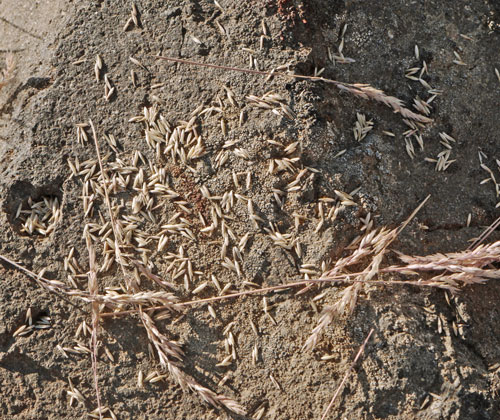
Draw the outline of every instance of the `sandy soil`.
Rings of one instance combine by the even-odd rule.
[[[51,279],[58,279],[87,291],[87,279],[71,273],[64,261],[74,247],[75,274],[85,274],[90,267],[83,226],[92,224],[100,268],[105,262],[108,213],[103,198],[97,195],[87,215],[82,198],[86,178],[100,184],[90,127],[83,128],[89,140],[77,139],[77,124],[94,122],[108,174],[127,186],[115,189],[111,198],[120,221],[135,215],[137,235],[126,250],[174,285],[174,292],[182,302],[219,295],[211,276],[237,292],[304,279],[304,267],[314,278],[346,252],[345,247],[358,236],[369,213],[375,227],[400,225],[426,196],[432,197],[391,247],[409,254],[461,251],[500,215],[493,183],[479,184],[490,175],[480,166],[480,160],[500,178],[499,95],[500,6],[493,0],[461,2],[392,0],[385,2],[318,0],[303,3],[297,1],[263,2],[197,1],[137,1],[139,26],[123,27],[131,16],[131,4],[111,0],[83,2],[1,0],[0,5],[0,59],[13,50],[17,63],[15,79],[0,91],[0,253]],[[330,324],[312,352],[303,349],[323,307],[336,302],[342,287],[318,286],[297,297],[295,290],[266,294],[269,315],[264,312],[263,295],[212,302],[215,320],[203,304],[155,321],[160,331],[183,346],[182,370],[207,388],[237,400],[248,412],[242,416],[205,404],[196,392],[185,392],[162,367],[137,314],[103,319],[99,326],[98,379],[102,402],[120,419],[199,419],[234,418],[291,419],[320,418],[370,329],[375,332],[328,416],[332,419],[500,419],[500,306],[500,285],[495,280],[452,294],[410,286],[366,286],[353,313]],[[0,263],[0,414],[5,419],[82,419],[97,407],[90,354],[74,347],[89,346],[90,337],[77,330],[83,321],[91,324],[90,307],[77,299],[65,300],[44,290],[8,263]],[[427,101],[429,86],[405,77],[407,68],[427,66],[424,82],[443,92],[431,102],[433,122],[420,129],[425,149],[410,135],[414,158],[408,155],[404,133],[410,128],[388,107],[351,96],[321,82],[256,75],[156,61],[154,53],[241,68],[272,69],[282,65],[296,74],[311,75],[324,68],[323,77],[353,83],[368,83],[411,104],[416,96]],[[172,127],[181,126],[200,105],[195,124],[206,151],[202,156],[181,160],[147,145],[143,122],[128,121],[154,106]],[[61,216],[49,235],[23,232],[23,217],[42,199],[60,201]],[[149,193],[153,204],[135,212],[133,202],[142,192],[132,186],[141,168],[147,180],[163,167],[165,184],[180,197]],[[341,208],[335,220],[328,219],[319,227],[321,205],[327,214],[338,198],[334,190],[353,193],[354,205]],[[455,160],[446,171],[435,171],[435,164],[426,160],[446,150],[438,135],[443,132],[453,137],[449,160]],[[99,290],[124,287],[122,271],[114,264],[98,275]],[[294,114],[289,119],[278,102],[267,109],[253,106],[246,97],[273,91]],[[359,142],[352,133],[359,112],[373,122],[373,129]],[[49,327],[13,336],[25,324],[28,307],[37,326],[50,316]],[[231,191],[252,200],[252,211],[245,198],[224,201],[202,197],[202,185],[215,197]],[[162,230],[176,212],[187,222],[188,232]],[[203,229],[211,224],[217,202],[231,231],[218,225],[212,233]],[[337,54],[345,23],[343,54],[356,62],[349,64],[333,63],[328,54]],[[236,358],[220,366],[228,354],[226,326],[231,322]],[[294,170],[269,171],[270,161],[289,158]],[[238,275],[221,256],[225,236],[228,240],[227,257],[241,266]],[[83,394],[84,401],[71,403],[70,382]],[[141,289],[159,291],[158,285],[141,275]],[[195,273],[190,277],[179,256],[181,246]],[[138,386],[139,371],[145,376],[162,379]],[[114,91],[105,99],[105,73]],[[237,256],[235,252],[246,232],[249,240]],[[96,81],[95,65],[98,54],[103,64]],[[68,162],[82,165],[74,176]],[[196,295],[191,292],[206,281],[208,286]],[[307,169],[296,185],[292,184],[303,167]],[[285,148],[296,141],[298,146],[288,154]],[[286,236],[281,242],[272,229]],[[113,134],[117,146],[105,138]]]

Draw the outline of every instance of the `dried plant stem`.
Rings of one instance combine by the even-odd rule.
[[[179,312],[182,308],[177,299],[172,293],[162,292],[139,292],[134,294],[104,295],[98,294],[92,295],[78,289],[73,289],[61,282],[56,280],[49,280],[42,276],[37,274],[8,258],[0,254],[0,259],[12,265],[24,273],[44,289],[56,295],[86,315],[87,312],[77,305],[76,305],[60,293],[70,297],[76,297],[87,303],[95,302],[106,305],[115,306],[126,304],[143,304],[156,302],[162,303],[162,309],[168,309]],[[106,314],[100,314],[101,317]]]
[[[93,375],[99,419],[102,420],[102,408],[98,383],[98,373],[97,358],[98,346],[97,341],[99,317],[99,304],[97,301],[93,300],[91,304],[92,318],[91,351]],[[95,259],[96,258],[95,251],[91,243],[90,235],[86,234],[86,244],[89,256],[88,288],[90,296],[94,297],[98,294],[97,273]]]
[[[478,246],[487,239],[492,232],[497,228],[500,226],[500,217],[499,217],[487,228],[486,228],[484,232],[469,246],[468,250],[471,250]]]
[[[136,293],[139,292],[137,282],[130,281],[121,255],[120,246],[122,242],[122,236],[113,213],[108,191],[109,181],[103,165],[96,131],[92,120],[88,120],[91,128],[102,178],[104,182],[105,203],[108,211],[115,240],[115,258],[121,270],[126,283],[127,291]],[[165,366],[169,364],[167,354],[172,354],[180,359],[182,354],[180,348],[176,348],[176,345],[172,343],[163,335],[159,332],[151,318],[142,311],[142,306],[138,305],[138,311],[149,338],[156,347],[160,359],[160,363]]]
[[[19,264],[0,254],[0,258],[26,274],[44,288],[60,297],[84,313],[85,311],[59,294],[56,290],[71,297],[76,297],[88,303],[94,301],[108,305],[131,304],[145,304],[157,301],[169,302],[161,305],[144,308],[144,310],[163,310],[168,309],[178,311],[187,306],[192,306],[241,297],[249,295],[257,295],[306,286],[310,284],[340,283],[349,284],[363,283],[367,284],[391,286],[396,285],[442,288],[454,291],[458,290],[444,283],[437,283],[434,277],[428,280],[363,280],[358,277],[366,273],[366,270],[347,274],[341,274],[334,276],[323,276],[317,279],[302,280],[281,285],[250,290],[219,296],[183,302],[178,302],[174,295],[163,292],[141,292],[134,294],[124,294],[112,296],[108,295],[98,295],[92,296],[79,290],[70,288],[61,282],[47,279],[32,272]],[[410,271],[407,266],[392,266],[385,268],[380,268],[378,272],[387,274],[396,273],[407,275],[416,275],[417,271]],[[133,309],[113,312],[100,313],[100,317],[113,317],[139,313],[139,309]],[[490,250],[491,258],[500,259],[500,251],[494,251],[500,247],[500,241],[486,246]],[[490,278],[495,274],[489,274],[492,270],[483,270],[484,279]],[[466,251],[458,254],[465,255]],[[49,289],[47,283],[51,285]],[[435,270],[440,269],[436,266]]]
[[[358,360],[363,353],[368,342],[371,336],[375,329],[372,328],[364,341],[354,359],[349,368],[346,372],[341,382],[337,388],[328,406],[322,415],[321,420],[325,420],[329,411],[333,405],[337,397],[340,393],[344,385],[347,380],[349,375],[353,369]]]
[[[354,84],[342,82],[317,76],[308,76],[278,72],[271,72],[240,68],[214,64],[204,63],[172,57],[155,55],[154,58],[172,62],[218,69],[229,71],[234,71],[265,76],[279,76],[294,79],[300,79],[314,81],[320,81],[324,83],[335,85],[339,89],[361,97],[365,99],[371,99],[383,103],[391,108],[396,112],[401,114],[404,118],[411,119],[424,123],[432,122],[433,120],[424,116],[413,112],[405,107],[403,101],[395,97],[387,95],[382,91],[367,84],[362,84],[358,83]]]
[[[208,389],[200,385],[196,380],[180,370],[177,364],[170,359],[172,357],[181,360],[183,355],[182,349],[176,343],[172,342],[163,334],[159,331],[151,317],[142,311],[142,305],[138,304],[138,312],[149,338],[155,347],[159,356],[161,365],[168,369],[174,379],[181,387],[184,390],[188,387],[199,394],[203,400],[215,407],[219,407],[221,405],[238,414],[245,414],[243,407],[233,400],[222,395],[219,395]],[[129,280],[133,277],[128,275],[123,259],[121,255],[120,246],[123,241],[121,233],[113,213],[108,191],[108,179],[102,163],[99,145],[95,128],[91,120],[89,122],[91,127],[95,146],[102,177],[104,181],[105,200],[108,210],[113,231],[115,238],[115,257],[120,267],[126,282],[126,286],[129,293],[140,294],[139,286],[136,280]]]
[[[324,273],[322,277],[329,277],[338,275],[346,271],[348,267],[360,263],[370,257],[369,264],[361,274],[355,277],[362,282],[359,282],[346,287],[341,293],[340,298],[332,305],[325,306],[318,322],[303,347],[308,350],[313,349],[318,342],[321,332],[331,323],[335,316],[342,315],[347,309],[352,312],[357,302],[357,297],[364,283],[373,279],[381,270],[380,266],[388,247],[415,216],[418,212],[429,199],[430,195],[425,198],[400,227],[390,230],[383,228],[378,231],[375,230],[366,234],[361,240],[357,248],[352,254],[337,261],[332,269]],[[353,274],[344,274],[350,278]]]
[[[63,293],[69,296],[73,296],[74,295],[68,287],[63,283],[59,281],[55,280],[49,280],[37,274],[5,256],[0,255],[0,259],[6,262],[24,273],[31,279],[37,283],[41,287],[51,293],[57,296],[84,314],[88,313],[84,309],[72,302],[64,296],[60,294]],[[75,291],[79,293],[81,291]]]
[[[122,270],[124,277],[127,282],[127,286],[130,287],[129,281],[127,281],[128,278],[121,255],[120,246],[122,239],[121,230],[118,228],[116,220],[113,213],[110,199],[108,190],[109,180],[103,166],[101,155],[96,132],[93,122],[90,119],[89,122],[91,128],[100,169],[101,175],[103,179],[104,183],[104,188],[105,200],[106,206],[108,210],[112,228],[115,239],[115,257]]]
[[[145,313],[140,314],[147,326],[146,330],[150,339],[153,343],[156,349],[160,359],[160,364],[169,371],[171,375],[180,386],[183,391],[186,391],[188,388],[198,393],[204,401],[215,407],[222,405],[234,412],[241,415],[245,414],[244,408],[232,399],[218,394],[199,384],[195,379],[188,375],[179,368],[177,361],[181,361],[184,354],[181,348],[175,343],[170,342],[164,335],[160,333],[154,324],[153,320]],[[170,360],[172,358],[178,359],[176,361]]]
[[[418,280],[414,281],[406,280],[362,280],[354,278],[349,278],[349,276],[357,276],[366,273],[364,272],[346,274],[330,277],[324,277],[317,279],[312,279],[289,283],[283,285],[261,288],[219,296],[183,302],[178,302],[176,305],[180,307],[191,306],[219,301],[252,295],[257,295],[289,289],[301,287],[313,283],[317,284],[334,283],[340,283],[355,284],[359,283],[390,286],[397,285],[402,285],[424,287],[437,287],[436,282],[429,280]],[[121,316],[129,314],[138,313],[138,309],[101,313],[101,317],[110,317]],[[391,270],[383,268],[378,271],[382,273],[400,272],[405,274],[405,267],[392,267]],[[146,307],[144,310],[160,310],[169,309],[171,306],[163,305]],[[99,300],[101,297],[97,297]]]

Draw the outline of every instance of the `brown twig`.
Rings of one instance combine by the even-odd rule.
[[[333,405],[337,397],[341,391],[350,373],[353,369],[358,360],[362,354],[371,336],[375,329],[372,328],[360,348],[356,356],[351,364],[349,368],[346,372],[341,382],[337,388],[328,406],[322,415],[321,420],[325,419],[329,411]]]
[[[412,119],[424,123],[429,123],[434,120],[416,113],[406,108],[401,100],[395,97],[387,95],[382,91],[367,84],[354,83],[356,84],[342,82],[317,76],[309,76],[285,73],[283,72],[271,72],[240,68],[228,66],[200,62],[172,57],[155,55],[154,58],[177,63],[199,66],[230,71],[234,71],[265,76],[279,76],[294,79],[300,79],[314,81],[320,81],[324,83],[335,85],[339,89],[361,97],[365,99],[372,99],[376,101],[381,102],[390,107],[396,112],[400,113],[405,118]]]

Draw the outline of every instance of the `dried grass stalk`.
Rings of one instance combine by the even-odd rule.
[[[342,380],[336,390],[329,404],[322,415],[321,420],[325,420],[329,411],[333,405],[337,397],[340,393],[344,385],[358,360],[362,355],[367,344],[370,338],[374,331],[373,327],[365,339],[349,368],[344,375]]]
[[[245,414],[245,410],[235,401],[227,397],[215,393],[199,384],[196,380],[185,373],[179,368],[178,364],[182,359],[184,354],[180,346],[175,342],[171,341],[159,331],[151,317],[142,310],[141,303],[150,303],[154,301],[167,301],[170,309],[176,310],[175,304],[176,300],[171,293],[161,292],[141,292],[137,280],[128,273],[126,266],[126,257],[121,254],[120,246],[123,242],[121,231],[113,212],[107,188],[105,186],[105,201],[109,212],[110,220],[115,239],[115,258],[120,267],[126,282],[127,296],[128,301],[134,299],[139,311],[140,316],[147,333],[148,337],[153,344],[158,354],[161,365],[169,370],[173,377],[183,390],[190,389],[198,393],[202,399],[215,407],[219,407],[222,405],[238,414]],[[103,166],[96,132],[93,123],[89,121],[92,131],[99,165],[104,182],[109,185],[108,178]],[[153,275],[144,265],[135,264],[143,274],[165,286],[159,277]]]
[[[428,200],[430,197],[429,195],[412,213],[404,223],[399,227],[391,230],[383,228],[369,232],[362,238],[357,248],[352,254],[337,261],[332,269],[324,273],[321,278],[337,277],[343,273],[349,267],[361,263],[369,258],[369,262],[365,269],[354,276],[347,274],[345,275],[349,280],[352,276],[356,282],[342,290],[340,299],[333,305],[327,306],[324,308],[317,325],[313,330],[303,347],[307,350],[313,349],[319,340],[319,336],[324,329],[330,324],[335,317],[344,314],[348,309],[351,313],[356,305],[358,294],[363,286],[363,282],[371,281],[375,275],[379,273],[381,264],[388,247],[396,238]]]
[[[98,373],[97,360],[98,346],[97,341],[99,317],[100,312],[99,308],[99,304],[94,299],[91,304],[92,322],[92,330],[91,339],[92,347],[91,352],[94,386],[96,393],[96,399],[99,416],[102,420],[102,408],[98,383]],[[90,296],[95,297],[98,293],[97,272],[95,259],[96,259],[95,249],[92,245],[90,235],[86,234],[86,244],[89,255],[89,271],[87,275],[88,277],[88,287]]]
[[[424,123],[429,123],[433,121],[431,118],[415,113],[404,106],[403,101],[395,97],[387,95],[381,90],[375,88],[370,85],[357,83],[353,84],[347,84],[336,82],[333,83],[340,89],[365,99],[371,99],[385,104],[393,109],[396,113],[400,113],[403,118],[410,119]]]
[[[334,267],[330,270],[324,273],[321,278],[336,277],[352,265],[358,264],[370,257],[372,257],[367,267],[361,273],[354,276],[354,278],[357,282],[347,287],[340,293],[340,297],[334,305],[326,306],[323,310],[317,325],[313,330],[303,347],[304,349],[309,350],[313,349],[319,340],[319,336],[324,329],[332,322],[335,317],[343,314],[347,311],[352,312],[356,304],[358,295],[363,286],[362,282],[369,281],[379,272],[380,264],[388,247],[397,236],[399,229],[388,230],[383,228],[378,231],[374,230],[363,237],[358,247],[352,254],[337,261]],[[352,277],[346,274],[347,279]]]
[[[500,278],[500,269],[497,269],[490,264],[500,261],[500,241],[492,243],[484,245],[480,245],[474,249],[456,253],[439,254],[435,254],[427,256],[410,256],[398,253],[399,257],[406,265],[400,267],[396,266],[387,267],[386,271],[399,272],[439,272],[426,281],[433,286],[453,291],[456,291],[460,284],[467,285],[479,283],[483,283],[491,279],[496,279]]]
[[[128,294],[123,293],[121,294],[115,293],[99,294],[96,290],[94,285],[95,279],[90,280],[92,291],[87,292],[69,287],[64,283],[58,280],[51,280],[46,278],[40,274],[36,274],[1,254],[0,259],[1,259],[12,265],[25,273],[44,289],[57,294],[61,293],[69,297],[75,297],[86,303],[104,304],[113,308],[127,304],[134,305],[153,305],[161,304],[163,309],[168,309],[174,311],[180,311],[185,307],[179,303],[179,299],[172,293],[160,291],[158,292],[140,292]],[[95,270],[89,270],[89,275]]]
[[[215,407],[223,406],[237,414],[245,416],[246,412],[242,406],[232,399],[223,395],[219,395],[207,388],[199,384],[196,380],[179,369],[176,363],[169,361],[167,365],[169,371],[172,376],[178,383],[184,391],[190,389],[199,394],[204,401]]]
[[[336,316],[341,315],[348,310],[352,311],[355,306],[358,294],[365,282],[369,281],[378,273],[417,275],[421,278],[417,281],[400,282],[396,281],[385,281],[380,284],[407,284],[440,288],[453,292],[457,292],[460,286],[484,283],[490,279],[500,279],[500,269],[495,268],[492,264],[500,262],[500,241],[485,245],[481,245],[472,250],[443,254],[439,253],[426,256],[410,256],[396,252],[404,265],[397,265],[381,268],[380,264],[388,244],[393,240],[398,230],[388,231],[384,234],[382,229],[377,235],[366,234],[357,250],[350,255],[338,261],[333,269],[323,275],[321,279],[338,279],[339,274],[344,268],[357,263],[370,256],[372,259],[364,271],[355,275],[344,274],[347,281],[353,280],[357,282],[350,285],[340,293],[340,297],[334,304],[325,307],[315,328],[304,345],[306,349],[313,349],[318,341],[320,333],[331,323]],[[426,273],[430,274],[426,280],[421,276]],[[378,253],[374,250],[383,246]]]
[[[156,326],[153,320],[148,314],[141,312],[140,315],[150,340],[154,345],[158,353],[161,366],[167,367],[169,362],[169,356],[178,360],[182,360],[184,353],[179,345],[175,342],[170,341],[167,337],[160,332]]]
[[[246,413],[242,406],[232,399],[223,395],[219,395],[207,388],[201,385],[193,378],[181,370],[177,362],[181,361],[184,354],[182,350],[178,344],[170,341],[158,330],[153,321],[146,313],[140,312],[141,318],[145,325],[148,336],[155,347],[158,354],[161,365],[168,370],[175,381],[179,384],[183,391],[191,390],[199,394],[204,401],[215,407],[223,406],[236,413],[242,415]],[[172,357],[178,360],[178,361],[171,360]]]
[[[90,300],[111,305],[114,306],[126,304],[141,305],[162,305],[167,309],[174,311],[181,311],[183,307],[178,304],[179,300],[178,297],[171,293],[162,291],[156,292],[152,291],[146,292],[138,291],[140,292],[129,294],[125,293],[115,294],[97,295],[89,297],[89,298],[81,296],[82,300]]]
[[[317,76],[308,76],[279,72],[269,72],[257,70],[232,67],[214,64],[205,63],[165,56],[154,56],[155,58],[178,63],[219,69],[254,74],[269,76],[280,76],[288,78],[316,81],[320,81],[326,83],[335,85],[338,89],[343,90],[365,99],[371,99],[385,104],[391,107],[394,111],[399,113],[405,118],[410,119],[424,123],[431,123],[433,120],[425,116],[413,112],[404,106],[403,101],[395,97],[387,95],[381,90],[375,88],[367,84],[356,83],[354,84],[341,82]]]

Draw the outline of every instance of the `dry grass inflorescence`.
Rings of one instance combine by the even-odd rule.
[[[321,171],[304,163],[300,142],[269,139],[266,146],[280,152],[265,159],[255,155],[254,151],[230,133],[232,128],[244,129],[247,111],[257,108],[265,117],[294,122],[297,117],[286,94],[272,91],[253,93],[238,98],[230,87],[223,85],[222,92],[208,104],[200,104],[181,120],[169,121],[157,105],[146,106],[140,115],[130,116],[129,124],[140,124],[144,141],[151,153],[149,158],[138,150],[122,151],[112,133],[101,134],[91,121],[76,124],[76,143],[93,151],[84,161],[75,156],[68,158],[69,177],[81,188],[82,235],[87,249],[76,252],[73,247],[63,263],[68,277],[64,280],[46,278],[44,271],[35,273],[6,257],[1,258],[26,273],[45,290],[89,304],[90,323],[79,324],[73,346],[57,346],[60,353],[91,356],[97,408],[89,413],[91,418],[116,417],[115,413],[101,401],[98,377],[99,325],[110,317],[138,316],[157,358],[158,369],[146,375],[139,371],[136,386],[163,381],[170,375],[183,390],[195,392],[205,403],[240,414],[248,412],[235,398],[215,392],[187,373],[183,366],[185,345],[168,338],[168,326],[194,306],[204,305],[212,318],[218,318],[212,303],[248,295],[263,295],[263,312],[275,323],[265,294],[280,289],[297,289],[296,299],[309,299],[316,308],[320,301],[327,301],[303,348],[310,351],[317,345],[324,331],[336,317],[352,311],[367,284],[405,284],[424,287],[433,287],[455,292],[462,286],[483,282],[500,277],[500,271],[491,264],[500,260],[500,242],[476,245],[462,252],[416,256],[405,255],[391,248],[397,237],[427,201],[428,196],[400,226],[375,228],[371,212],[360,218],[360,234],[336,261],[326,260],[318,265],[309,263],[304,255],[299,227],[306,221],[313,223],[316,235],[359,204],[359,188],[349,192],[333,190],[331,195],[318,198],[314,208],[289,215],[293,222],[287,231],[257,209],[252,170],[240,171],[238,163],[255,162],[266,168],[267,175],[281,182],[283,187],[272,186],[266,193],[283,212],[291,196],[302,191]],[[156,59],[250,73],[257,77],[299,79],[331,84],[343,92],[384,104],[400,115],[408,129],[404,134],[406,150],[411,159],[418,157],[413,141],[424,151],[423,134],[432,122],[432,102],[442,91],[431,87],[424,77],[428,72],[426,62],[407,70],[405,76],[426,88],[429,98],[414,97],[413,112],[401,100],[367,84],[341,82],[321,77],[323,69],[316,69],[313,76],[293,74],[285,64],[268,71],[261,71],[253,59],[249,70],[159,56]],[[244,264],[249,243],[257,235],[266,236],[273,245],[294,256],[300,262],[296,280],[277,286],[264,287],[245,278]],[[22,224],[22,234],[51,236],[63,216],[57,197],[44,197],[19,206],[16,217]],[[187,193],[178,189],[180,178],[199,173],[201,158],[209,158],[216,171],[211,188],[200,181]],[[217,273],[190,256],[190,249],[202,246],[216,246],[219,259],[216,264],[225,270],[227,283],[217,278]],[[239,360],[237,337],[231,322],[224,327],[224,353],[217,366],[226,367]],[[439,132],[439,142],[444,148],[436,158],[424,158],[435,165],[436,171],[445,171],[455,160],[450,159],[455,139],[445,132]],[[118,91],[106,69],[103,58],[97,54],[93,68],[96,83],[104,83],[104,98],[108,103]],[[375,126],[363,113],[357,113],[353,134],[360,143]],[[34,329],[50,328],[50,317],[43,317],[34,324],[28,311],[25,323],[12,334],[21,337]],[[223,140],[217,148],[207,149],[202,132],[208,126],[217,127]],[[329,52],[330,60],[348,65],[354,61],[342,55],[347,25],[343,26],[337,55]],[[69,405],[88,401],[68,378]],[[142,25],[135,4],[122,31]],[[217,184],[221,171],[230,172],[232,184],[229,189]],[[14,64],[9,58],[0,87],[12,77]],[[484,182],[493,182],[498,197],[499,191],[493,171],[481,163],[490,176]],[[250,359],[255,366],[259,360],[259,345],[254,343]],[[83,267],[74,255],[83,253],[88,253],[88,267]],[[99,281],[106,275],[114,276],[115,284],[105,287]],[[265,407],[256,407],[253,418],[262,418]],[[271,373],[268,377],[277,390],[281,388],[278,380]],[[332,292],[340,284],[346,285],[335,300]],[[263,22],[261,44],[270,35]],[[390,263],[387,255],[393,250],[399,263]],[[135,67],[143,66],[138,59],[129,57]],[[360,356],[372,333],[370,332],[355,360]],[[160,261],[167,261],[167,268],[159,272]],[[415,47],[415,59],[420,60],[419,48]],[[256,336],[259,327],[250,321]],[[131,77],[134,86],[137,78],[132,70]],[[220,24],[219,32],[225,35],[225,28]],[[336,392],[324,416],[336,399]],[[454,64],[463,65],[459,56]],[[105,347],[108,359],[114,358]],[[227,380],[226,376],[219,383],[220,387]]]

